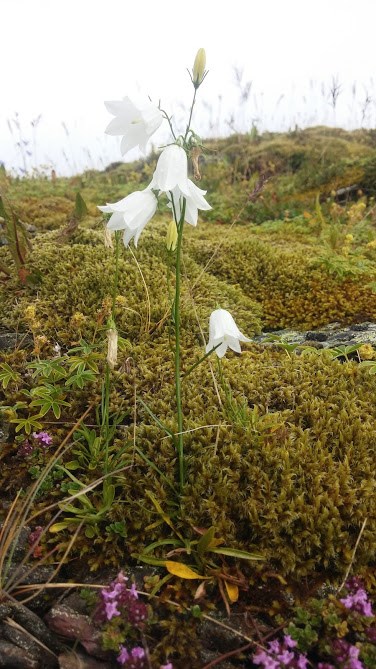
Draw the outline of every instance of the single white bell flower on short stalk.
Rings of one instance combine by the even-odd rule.
[[[138,146],[143,153],[146,154],[146,146],[149,139],[159,127],[163,120],[163,115],[161,111],[150,102],[142,107],[138,107],[126,96],[122,101],[109,101],[105,103],[107,110],[116,117],[110,122],[105,131],[108,135],[123,135],[120,147],[122,155],[126,154],[131,149]]]
[[[186,153],[183,148],[176,144],[172,144],[163,150],[157,162],[156,168],[154,172],[152,180],[147,188],[156,190],[167,193],[173,190],[178,187],[180,191],[185,197],[190,197],[190,190],[188,181],[188,162]]]
[[[215,348],[215,352],[220,359],[225,355],[228,347],[237,353],[241,353],[240,341],[247,342],[252,341],[243,335],[238,328],[232,316],[227,310],[221,309],[217,309],[210,315],[209,328],[209,341],[206,347],[206,354]]]
[[[157,207],[157,199],[153,192],[149,189],[144,189],[146,190],[133,192],[118,202],[97,207],[104,213],[111,213],[112,215],[107,224],[107,228],[114,231],[119,230],[124,230],[123,240],[126,247],[133,237],[134,241],[136,247],[140,235],[145,226],[154,215]]]
[[[189,195],[185,197],[186,201],[185,214],[185,221],[193,226],[197,226],[198,214],[198,210],[209,210],[212,208],[205,199],[204,196],[207,191],[199,188],[188,178],[188,183]],[[172,198],[170,192],[166,193],[170,203],[168,206],[172,207],[172,199],[173,201],[173,207],[177,221],[180,221],[183,204],[183,197],[179,188],[175,187],[172,191]]]

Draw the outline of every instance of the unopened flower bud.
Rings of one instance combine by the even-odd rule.
[[[110,369],[114,369],[117,363],[118,338],[118,334],[116,328],[110,328],[107,332],[108,341],[107,362],[110,368]]]
[[[168,250],[173,252],[176,248],[178,237],[178,233],[176,224],[174,219],[172,219],[169,224],[167,232],[166,245]]]
[[[205,76],[206,56],[205,49],[200,48],[197,53],[195,59],[192,72],[192,80],[193,84],[196,89],[200,86]]]

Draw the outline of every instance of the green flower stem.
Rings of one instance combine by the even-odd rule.
[[[109,417],[110,403],[110,385],[111,381],[110,376],[111,371],[108,363],[106,361],[105,372],[105,376],[102,385],[101,419],[101,436],[105,441],[105,461],[104,465],[105,473],[108,472],[109,457],[108,450]],[[108,323],[108,327],[116,328],[115,317],[115,308],[118,289],[119,268],[120,244],[121,233],[118,231],[115,232],[115,265],[112,292],[112,296],[111,315]]]
[[[180,220],[178,224],[178,236],[176,252],[176,267],[175,274],[176,278],[175,285],[175,297],[173,313],[175,332],[175,386],[177,419],[177,446],[178,456],[179,478],[180,492],[182,492],[185,479],[183,433],[183,417],[181,395],[180,351],[180,290],[181,268],[181,255],[183,232],[186,204],[186,200],[184,197]]]
[[[196,99],[197,89],[196,87],[194,90],[194,94],[191,106],[190,112],[189,119],[186,130],[184,138],[184,143],[187,139],[187,137],[189,132],[192,119],[193,111]]]
[[[109,418],[110,382],[110,368],[107,362],[106,364],[105,373],[105,378],[102,390],[102,426],[101,435],[105,442],[105,456],[104,471],[106,475],[108,472],[108,463],[109,459],[108,448]]]
[[[113,287],[111,315],[115,324],[115,308],[116,300],[118,289],[119,265],[120,249],[120,238],[121,234],[118,230],[115,233],[115,266]]]
[[[173,136],[174,140],[176,140],[176,136],[172,125],[171,118],[173,117],[169,117],[167,113],[167,112],[160,108],[159,108],[162,113],[164,117],[167,121],[169,125],[171,132]]]

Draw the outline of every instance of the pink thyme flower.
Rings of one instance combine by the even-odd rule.
[[[108,621],[112,620],[113,617],[120,616],[121,614],[119,610],[117,608],[117,602],[108,602],[105,604],[105,608],[106,616]]]
[[[373,615],[371,603],[369,602],[367,593],[364,588],[360,588],[354,591],[344,598],[340,599],[340,601],[347,609],[358,612],[360,614],[367,617],[372,617]]]
[[[130,588],[127,588],[128,577],[121,571],[115,580],[108,586],[102,589],[100,593],[101,600],[98,606],[95,614],[98,621],[104,622],[110,620],[115,616],[123,616],[128,623],[140,629],[143,629],[148,619],[148,609],[145,603],[139,600],[136,585],[133,583]]]
[[[296,650],[297,642],[288,635],[285,635],[282,641],[275,639],[269,642],[266,650],[259,649],[253,656],[252,660],[255,665],[260,665],[265,669],[281,669],[285,667],[288,667],[292,669],[307,669],[308,663],[308,658]]]
[[[39,441],[40,445],[46,446],[50,446],[52,443],[52,437],[46,431],[42,431],[40,432],[36,432],[32,433],[33,438]]]
[[[33,446],[27,438],[20,446],[18,449],[17,455],[20,457],[26,457],[30,456],[33,452],[34,448]]]
[[[297,642],[289,635],[285,635],[283,640],[286,647],[289,648],[294,648],[297,646]]]
[[[142,647],[137,646],[128,651],[124,646],[120,645],[120,652],[116,660],[125,668],[130,669],[144,669],[146,660],[146,656],[145,651]]]

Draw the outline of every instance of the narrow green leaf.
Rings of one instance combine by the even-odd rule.
[[[237,549],[221,547],[222,548],[208,548],[209,552],[217,554],[220,554],[246,560],[262,560],[266,559],[261,555],[256,553],[249,553],[249,552]]]
[[[153,551],[153,550],[162,546],[166,546],[168,545],[176,547],[181,546],[181,541],[178,539],[165,539],[158,541],[154,542],[147,546],[144,550],[143,555],[146,555]]]
[[[201,537],[197,544],[197,549],[200,554],[201,554],[205,553],[213,540],[215,535],[215,528],[212,526]]]
[[[135,445],[134,449],[139,455],[152,469],[158,473],[162,480],[164,480],[168,485],[174,492],[174,493],[178,493],[175,487],[171,482],[158,468],[150,459],[145,456],[141,449],[136,446]]]
[[[156,566],[164,566],[165,564],[165,559],[161,559],[150,557],[149,555],[139,554],[132,554],[131,556],[136,559],[147,564],[153,565]]]
[[[78,220],[82,220],[84,217],[88,215],[88,211],[87,206],[85,202],[80,193],[81,192],[77,192],[76,195],[75,204],[74,215]]]

